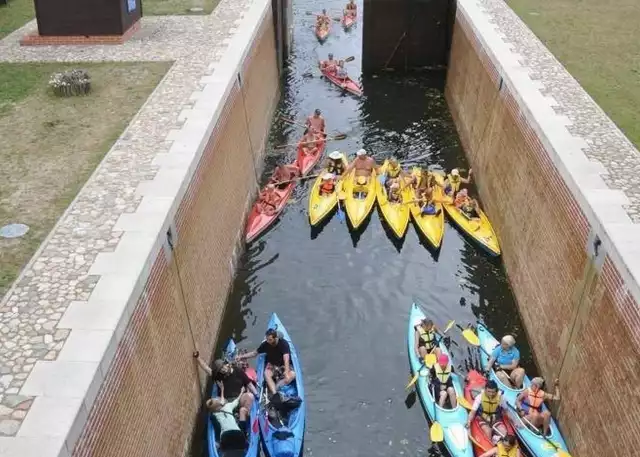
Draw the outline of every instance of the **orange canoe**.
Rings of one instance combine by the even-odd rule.
[[[343,26],[345,29],[349,29],[355,24],[356,20],[356,15],[352,16],[344,13],[342,22]]]
[[[279,197],[278,202],[272,214],[265,214],[260,211],[256,200],[248,218],[245,233],[245,237],[246,243],[250,243],[263,233],[273,224],[285,207],[294,188],[297,181],[292,181],[283,188],[277,188],[276,193]],[[273,176],[267,184],[276,182]]]
[[[360,85],[348,77],[344,80],[339,79],[335,74],[328,72],[324,70],[321,70],[322,74],[330,81],[334,84],[346,91],[354,95],[358,96],[362,96],[363,93]]]
[[[322,156],[326,146],[326,141],[321,138],[325,135],[315,135],[319,140],[317,150],[312,154],[305,155],[303,151],[303,145],[298,145],[297,160],[297,164],[303,176],[309,173],[314,166],[318,163]]]

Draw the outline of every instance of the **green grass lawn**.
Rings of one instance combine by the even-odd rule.
[[[640,147],[640,0],[620,0],[616,2],[597,0],[507,0],[508,4],[524,21],[636,146]]]
[[[47,86],[50,74],[73,66],[62,64],[0,64],[0,164],[0,226],[15,222],[24,223],[31,227],[29,233],[21,239],[0,239],[0,298],[4,294],[99,163],[167,71],[171,64],[167,62],[148,63],[82,64],[81,68],[87,69],[92,79],[92,92],[86,96],[63,98],[54,97]]]
[[[0,39],[1,39],[22,26],[35,17],[34,4],[34,0],[9,0],[8,5],[4,6],[0,6]]]

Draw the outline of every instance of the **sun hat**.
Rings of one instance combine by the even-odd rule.
[[[338,151],[337,150],[332,152],[331,153],[329,156],[331,159],[336,160],[340,159],[342,156],[342,154]]]
[[[363,156],[367,154],[366,150],[365,149],[361,149],[357,151],[356,155],[359,156]]]

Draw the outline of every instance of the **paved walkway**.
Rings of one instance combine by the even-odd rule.
[[[478,2],[491,17],[504,37],[505,42],[513,45],[513,51],[522,56],[523,65],[530,69],[530,77],[542,85],[544,95],[552,97],[557,103],[556,112],[567,117],[573,125],[567,127],[571,133],[584,139],[589,146],[583,150],[588,159],[601,163],[609,173],[602,177],[609,188],[623,191],[630,200],[630,204],[624,206],[633,223],[640,223],[640,153],[576,81],[544,46],[533,33],[502,0],[479,0]]]
[[[173,66],[108,155],[22,274],[18,281],[0,303],[0,436],[15,436],[33,401],[34,388],[23,388],[36,362],[58,359],[64,344],[66,350],[73,350],[73,335],[69,337],[69,326],[84,313],[101,313],[100,309],[88,309],[86,303],[99,278],[89,272],[99,252],[113,252],[120,239],[121,233],[113,229],[122,213],[133,213],[142,199],[135,193],[140,184],[153,179],[158,169],[155,160],[169,150],[172,129],[178,129],[183,121],[180,111],[193,106],[192,94],[202,88],[201,79],[213,72],[243,14],[251,4],[253,0],[223,0],[210,16],[144,17],[140,30],[125,45],[20,47],[17,40],[36,27],[34,21],[0,41],[0,61],[22,62],[27,61],[176,61]]]

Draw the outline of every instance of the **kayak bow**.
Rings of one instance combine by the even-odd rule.
[[[341,182],[338,182],[333,193],[324,195],[320,195],[320,187],[322,183],[322,176],[327,170],[323,170],[315,181],[310,193],[309,204],[309,217],[311,225],[314,226],[318,224],[326,218],[333,210],[337,206],[338,200],[338,195],[341,189]],[[342,154],[342,159],[345,169],[347,166],[347,160],[344,154]]]
[[[412,218],[419,231],[423,234],[429,243],[436,249],[440,247],[442,242],[444,231],[444,212],[440,203],[435,203],[434,206],[436,213],[432,215],[422,214],[421,208],[418,202],[415,201],[409,205]],[[442,193],[439,186],[434,186],[433,198],[442,198]],[[421,174],[421,169],[415,166],[412,171],[412,176],[418,178],[418,185]],[[413,200],[417,200],[417,195],[413,188],[411,192]]]

